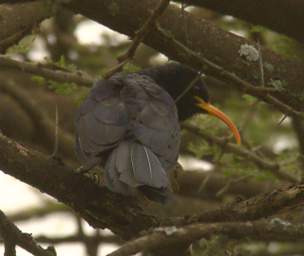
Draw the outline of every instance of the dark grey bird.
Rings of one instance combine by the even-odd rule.
[[[119,73],[107,80],[100,80],[96,82],[89,95],[79,108],[76,119],[76,150],[80,159],[84,162],[83,170],[87,171],[97,165],[102,165],[104,169],[104,183],[111,191],[127,195],[133,195],[139,190],[150,199],[156,201],[164,202],[170,194],[170,182],[167,174],[176,166],[179,151],[180,139],[180,128],[179,121],[188,118],[200,109],[192,107],[195,97],[199,96],[197,105],[202,109],[222,119],[232,130],[237,138],[237,129],[229,119],[221,112],[213,107],[209,102],[208,92],[202,80],[197,80],[190,91],[175,104],[174,99],[180,95],[196,76],[197,72],[183,65],[176,63],[170,63],[162,66],[142,70],[136,73],[127,74]]]

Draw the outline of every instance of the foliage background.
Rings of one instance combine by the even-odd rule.
[[[227,149],[223,143],[210,143],[212,135],[224,142],[229,137],[229,133],[225,127],[211,117],[200,115],[194,117],[185,124],[182,135],[181,162],[186,172],[190,171],[195,179],[180,181],[181,188],[175,207],[166,209],[167,216],[198,213],[203,209],[210,209],[264,192],[270,191],[276,187],[289,184],[290,180],[276,174],[275,170],[254,161],[250,156]],[[58,9],[54,18],[46,20],[20,41],[7,49],[5,55],[23,61],[41,62],[52,69],[73,72],[84,72],[93,77],[101,77],[108,69],[117,63],[116,58],[128,49],[131,42],[129,38],[108,29],[80,15],[76,15],[65,9]],[[71,83],[54,81],[39,75],[34,75],[11,68],[0,67],[0,77],[10,82],[12,91],[8,92],[0,86],[0,129],[3,134],[29,147],[51,155],[54,145],[53,132],[43,133],[39,122],[16,96],[17,92],[24,94],[24,102],[30,101],[35,111],[41,112],[51,123],[55,123],[55,110],[57,105],[59,112],[59,125],[68,140],[59,142],[59,156],[67,163],[75,168],[79,165],[71,146],[74,129],[74,112],[90,89]],[[303,135],[302,130],[297,129],[296,122],[293,117],[287,117],[276,108],[250,95],[245,94],[215,77],[205,76],[213,103],[230,116],[240,128],[243,139],[242,147],[264,161],[280,165],[280,170],[299,181],[303,175],[303,161],[300,141]],[[11,179],[1,173],[0,209],[8,210],[8,216],[19,216],[31,210],[32,214],[23,218],[19,225],[23,231],[32,233],[35,238],[42,234],[49,238],[51,245],[55,238],[78,236],[78,240],[68,247],[55,246],[59,255],[69,254],[78,255],[97,255],[97,247],[99,255],[105,255],[105,248],[111,243],[120,244],[121,240],[108,232],[103,242],[103,232],[94,231],[70,211],[48,197],[42,196],[39,191],[20,186],[19,181]],[[231,16],[223,15],[204,8],[188,7],[180,12],[183,19],[183,11],[190,12],[199,19],[206,19],[224,30],[241,36],[260,44],[289,59],[304,61],[304,49],[302,44],[291,38],[274,32],[265,27],[257,26]],[[304,255],[304,246],[297,242],[281,243],[274,242],[229,240],[227,237],[217,236],[208,241],[203,239],[193,244],[192,255]],[[124,67],[124,72],[132,72],[154,65],[160,65],[168,61],[167,57],[147,46],[141,44],[133,61]],[[284,81],[274,78],[272,84],[274,88],[285,89]],[[295,209],[292,218],[302,222],[303,214]],[[190,125],[198,128],[207,134],[203,136],[186,127]],[[86,242],[85,236],[98,238],[94,243]],[[266,62],[262,64],[264,69],[273,69],[272,64]],[[32,215],[41,210],[45,209],[45,213],[32,219]],[[288,212],[278,216],[283,219],[291,217]],[[25,191],[30,190],[30,196],[25,196]],[[23,250],[19,255],[28,255]],[[258,74],[257,81],[263,76]],[[81,244],[84,249],[79,250]]]

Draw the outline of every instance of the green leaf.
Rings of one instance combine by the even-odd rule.
[[[13,54],[20,53],[27,53],[30,49],[31,48],[34,41],[36,37],[36,35],[28,35],[24,37],[24,38],[20,40],[18,44],[14,45],[9,48],[8,47],[7,53]]]
[[[46,81],[44,77],[36,75],[32,75],[34,76],[31,76],[31,80],[35,82],[36,84],[40,86],[44,85]]]

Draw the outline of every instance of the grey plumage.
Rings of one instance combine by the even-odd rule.
[[[180,131],[176,106],[171,96],[150,77],[143,74],[134,73],[129,75],[118,74],[107,80],[97,81],[86,100],[82,104],[77,114],[76,121],[76,144],[77,152],[87,170],[99,164],[103,164],[105,171],[105,185],[112,191],[130,196],[137,190],[141,191],[153,200],[164,201],[170,192],[170,184],[167,173],[175,164],[178,156],[180,140]]]

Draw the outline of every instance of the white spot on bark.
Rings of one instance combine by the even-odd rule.
[[[241,45],[239,50],[238,52],[240,56],[245,58],[246,60],[251,62],[255,62],[259,60],[259,51],[253,46],[248,44],[244,44],[242,45]]]

